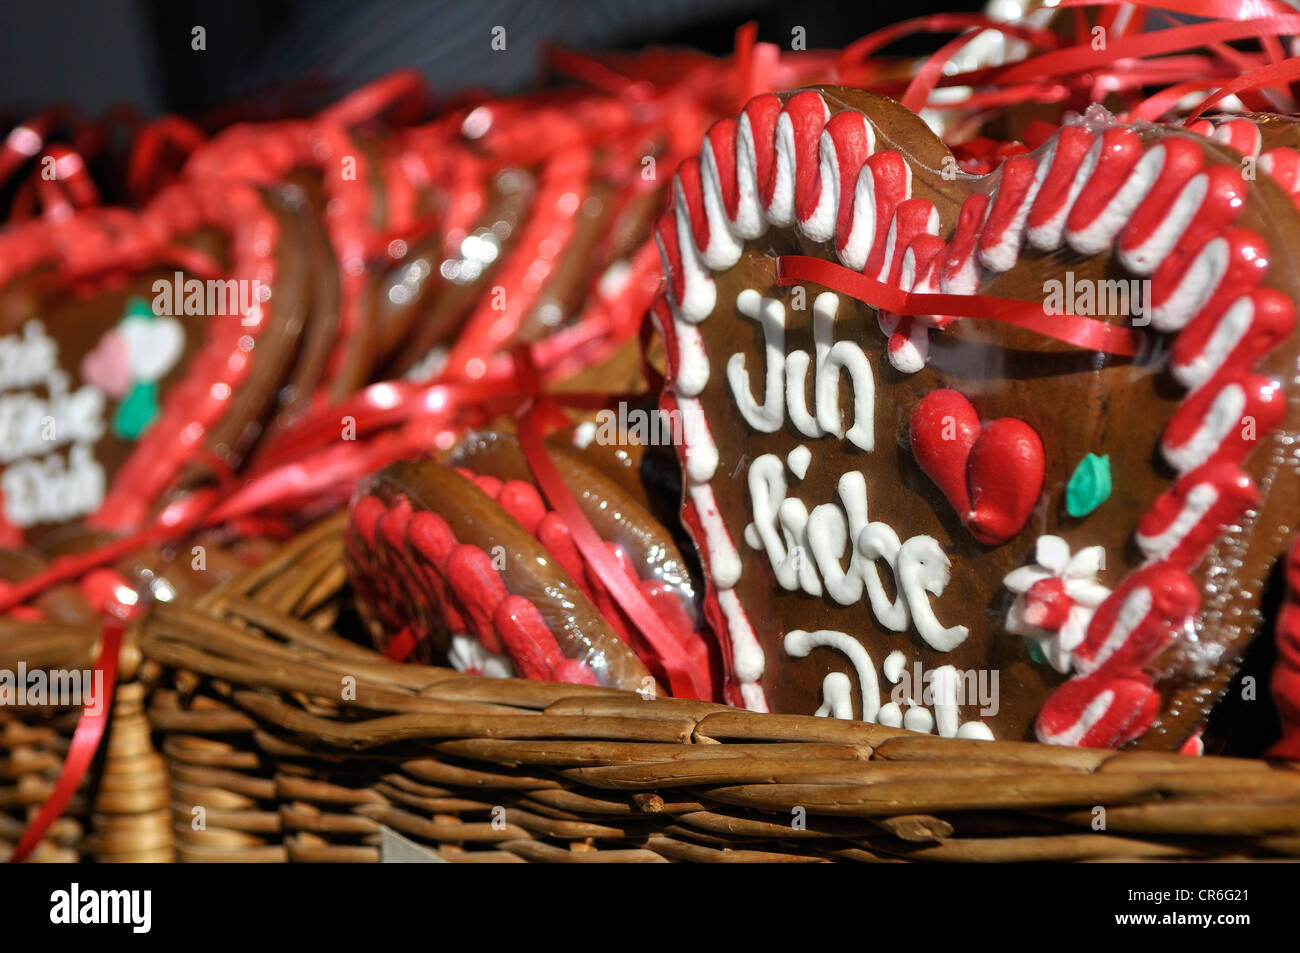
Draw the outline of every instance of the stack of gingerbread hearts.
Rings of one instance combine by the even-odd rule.
[[[95,532],[127,532],[151,526],[168,505],[196,488],[233,487],[244,474],[300,463],[290,437],[330,416],[335,445],[353,417],[336,410],[372,382],[401,377],[507,381],[510,348],[539,340],[539,364],[572,372],[631,340],[659,282],[649,231],[667,176],[654,174],[656,160],[671,168],[709,118],[694,85],[679,90],[668,80],[640,110],[601,90],[452,104],[430,119],[421,84],[397,73],[307,119],[236,124],[207,138],[194,127],[167,140],[170,161],[187,152],[166,186],[127,190],[144,197],[142,208],[75,208],[95,198],[74,150],[51,142],[59,124],[34,121],[16,128],[9,145],[33,142],[5,158],[5,175],[45,154],[56,160],[43,215],[1,233],[0,344],[10,434],[3,472],[5,542],[64,553],[90,543]],[[137,157],[163,150],[160,133],[139,136]],[[55,202],[62,193],[89,199]]]

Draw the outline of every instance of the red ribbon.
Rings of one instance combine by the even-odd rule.
[[[740,96],[737,112],[741,110],[746,102],[763,91],[754,70],[755,59],[754,54],[757,41],[758,27],[756,22],[750,20],[736,30],[734,46],[735,73],[737,77]]]
[[[1211,95],[1202,100],[1185,120],[1188,124],[1201,116],[1205,111],[1228,96],[1241,92],[1260,88],[1300,78],[1300,56],[1283,60],[1244,74],[1225,84]]]
[[[1040,47],[1053,48],[1058,42],[1051,30],[1033,28],[1023,24],[1002,22],[983,14],[954,14],[929,15],[913,18],[876,31],[850,44],[836,59],[835,68],[838,73],[850,72],[861,67],[870,55],[904,37],[919,33],[944,33],[973,28],[995,30],[1010,36],[1026,40]]]
[[[996,23],[980,28],[973,28],[945,44],[924,62],[900,98],[900,103],[917,114],[926,107],[930,96],[943,74],[944,68],[958,52],[987,29],[996,30],[1008,36],[1044,41],[1049,45],[1053,45],[1053,34],[1031,30],[1019,24]]]
[[[937,86],[1003,86],[1046,79],[1062,82],[1075,74],[1082,74],[1076,79],[1095,88],[1104,82],[1115,82],[1136,72],[1172,65],[1172,61],[1155,59],[1151,57],[1205,46],[1239,73],[1257,62],[1259,55],[1243,53],[1226,45],[1226,41],[1258,38],[1267,53],[1269,41],[1279,34],[1300,33],[1300,18],[1292,11],[1283,14],[1284,7],[1224,3],[1221,9],[1201,0],[1150,0],[1139,5],[1169,19],[1161,8],[1167,7],[1180,12],[1194,10],[1205,15],[1228,11],[1238,14],[1236,19],[1184,25],[1149,33],[1135,34],[1132,20],[1120,31],[1111,33],[1104,49],[1094,50],[1090,39],[1062,48],[1051,48],[1058,45],[1031,41],[1036,48],[1051,50],[1004,66],[979,68],[966,73],[930,78]],[[1065,1],[1062,6],[1119,8],[1121,0]],[[1205,77],[1205,70],[1179,69],[1180,74],[1188,78]],[[1276,11],[1276,15],[1248,17],[1263,9]],[[919,95],[916,81],[912,81],[913,95]]]
[[[178,116],[163,116],[152,121],[141,130],[128,157],[125,178],[127,192],[137,204],[143,204],[153,194],[160,184],[169,178],[169,173],[163,163],[168,154],[175,156],[174,163],[176,167],[203,143],[206,137],[200,128],[188,120]]]
[[[120,610],[108,612],[105,618],[100,651],[93,670],[102,674],[98,712],[84,711],[75,729],[68,753],[53,791],[26,829],[8,860],[11,864],[21,862],[29,856],[53,823],[63,812],[88,771],[108,724],[118,673],[119,653],[125,630],[124,613]]]
[[[905,316],[943,315],[994,320],[1024,328],[1038,334],[1083,348],[1131,358],[1139,352],[1141,335],[1135,330],[1076,315],[1048,315],[1040,303],[978,295],[935,294],[905,292],[832,262],[811,257],[786,255],[778,259],[777,285],[788,285],[805,281],[824,286],[882,310]]]
[[[632,103],[647,102],[654,94],[654,87],[649,81],[631,79],[593,57],[567,49],[551,47],[545,50],[545,58],[548,64],[558,71],[592,88]]]
[[[84,552],[58,557],[44,570],[12,584],[0,593],[0,613],[7,612],[33,598],[50,587],[79,579],[88,572],[112,562],[152,543],[179,535],[188,529],[197,526],[211,499],[211,493],[200,492],[179,502],[188,504],[183,519],[169,519],[165,513],[155,524],[140,532],[119,538]]]
[[[1276,15],[1291,15],[1296,11],[1281,0],[1060,0],[1058,7],[1117,6],[1132,6],[1164,10],[1211,19],[1221,19],[1238,21]]]
[[[1217,21],[1184,26],[1113,40],[1102,50],[1092,50],[1090,43],[1045,53],[994,71],[997,81],[1011,83],[1092,70],[1120,60],[1147,57],[1192,49],[1211,43],[1246,39],[1279,32],[1300,34],[1300,14],[1234,22]],[[960,83],[960,77],[950,77],[949,82]]]
[[[692,666],[685,651],[638,588],[631,581],[584,514],[546,450],[543,439],[544,417],[560,413],[557,406],[544,396],[539,396],[527,404],[518,417],[518,441],[536,481],[551,506],[567,524],[575,544],[629,622],[644,638],[659,662],[674,697],[707,700],[712,699],[712,690],[705,675]],[[521,377],[529,377],[528,369],[521,366]]]
[[[75,210],[99,205],[99,191],[89,173],[86,161],[80,153],[61,144],[53,144],[46,148],[42,161],[53,160],[54,178],[48,179],[43,175],[35,179],[37,195],[41,199],[44,215],[53,220],[64,220],[73,214]]]
[[[321,121],[349,127],[363,124],[387,112],[396,111],[401,113],[400,125],[413,120],[424,112],[430,99],[429,91],[423,75],[416,70],[407,68],[386,75],[354,91],[322,111],[318,117]]]

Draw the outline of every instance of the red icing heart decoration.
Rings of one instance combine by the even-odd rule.
[[[1042,442],[1035,430],[1019,418],[1002,417],[982,428],[978,415],[970,401],[956,390],[941,389],[930,392],[918,402],[911,415],[910,436],[913,453],[920,467],[943,492],[975,539],[988,545],[998,545],[1014,537],[1024,527],[1039,498],[1043,486],[1045,463]]]

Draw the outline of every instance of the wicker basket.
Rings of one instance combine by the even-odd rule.
[[[68,862],[93,859],[109,862],[147,861],[164,862],[174,859],[168,799],[166,763],[154,747],[152,731],[144,712],[145,687],[136,677],[141,656],[133,634],[121,652],[121,678],[115,691],[111,723],[95,764],[62,816],[52,824],[30,855],[33,861]],[[0,708],[0,857],[6,857],[54,788],[81,712],[75,709],[29,707],[12,709]],[[63,670],[92,668],[100,632],[94,627],[35,622],[6,622],[0,626],[0,669],[15,670],[21,660],[32,669]]]
[[[760,715],[696,701],[650,700],[611,690],[471,676],[440,668],[395,664],[334,632],[347,598],[337,517],[297,539],[255,571],[188,604],[157,605],[139,632],[144,677],[153,687],[147,711],[169,767],[171,817],[177,858],[183,861],[379,861],[385,826],[449,861],[797,861],[1201,859],[1300,856],[1300,769],[1252,760],[1058,748],[1025,743],[947,740],[874,725],[800,716]]]

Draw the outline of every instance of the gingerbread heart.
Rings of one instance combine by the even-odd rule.
[[[163,190],[143,211],[94,210],[58,222],[29,224],[0,237],[0,401],[4,405],[3,519],[34,544],[55,546],[75,522],[104,530],[125,530],[144,524],[168,493],[214,464],[234,469],[271,410],[296,355],[310,305],[311,260],[303,232],[311,225],[283,193],[230,184],[207,187],[174,186]]]
[[[591,443],[594,452],[552,445],[550,456],[600,542],[661,624],[653,630],[637,624],[616,603],[611,582],[576,539],[570,524],[541,492],[516,439],[509,434],[472,432],[452,454],[450,466],[431,460],[398,462],[381,471],[358,489],[345,535],[348,565],[361,609],[381,649],[394,658],[417,657],[484,674],[607,685],[651,694],[666,686],[676,695],[708,700],[716,694],[718,677],[714,654],[701,633],[690,570],[667,531],[638,500],[645,490],[621,462]]]
[[[959,736],[1178,749],[1195,733],[1259,625],[1272,571],[1293,530],[1300,476],[1289,446],[1300,426],[1294,327],[1300,274],[1292,259],[1300,228],[1277,153],[1278,176],[1245,177],[1234,147],[1180,129],[1120,123],[1099,107],[1072,119],[1033,153],[1009,156],[990,175],[966,176],[924,123],[895,102],[854,91],[823,89],[752,99],[738,118],[717,123],[674,179],[674,202],[656,229],[669,279],[667,301],[654,312],[669,360],[662,407],[682,421],[683,517],[707,568],[706,611],[731,665],[728,700],[762,710],[831,714]]]

